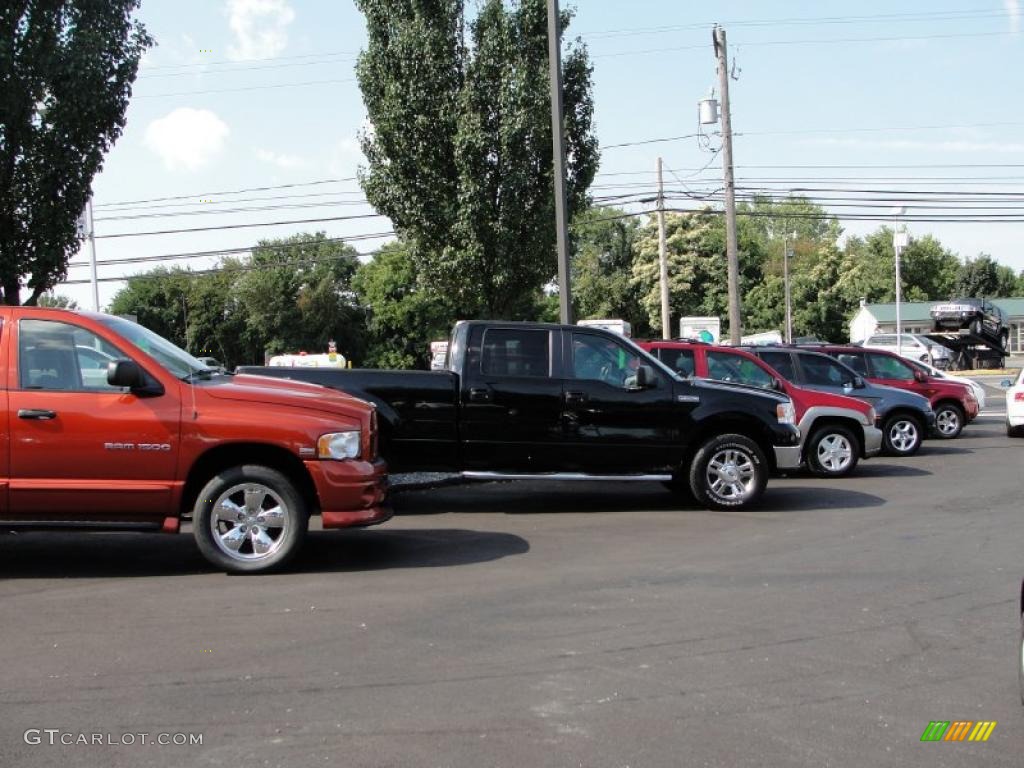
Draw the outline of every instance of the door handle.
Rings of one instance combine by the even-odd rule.
[[[568,391],[564,393],[564,398],[566,405],[578,405],[586,401],[587,397],[586,393],[577,391]]]
[[[32,420],[51,420],[56,418],[56,412],[51,410],[39,409],[19,409],[17,414],[18,418]]]
[[[469,402],[482,403],[490,402],[492,398],[490,388],[471,388],[469,391]]]

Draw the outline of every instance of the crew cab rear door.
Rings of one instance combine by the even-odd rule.
[[[169,513],[176,476],[180,414],[178,391],[143,398],[98,378],[88,359],[79,360],[79,346],[122,360],[131,356],[108,340],[72,320],[36,319],[30,314],[9,325],[8,403],[7,413],[10,437],[10,492],[6,519],[41,522],[159,522]]]
[[[561,334],[557,329],[510,324],[506,327],[499,325],[475,325],[470,328],[464,367],[460,379],[460,427],[462,466],[469,470],[513,472],[551,472],[561,468],[562,444],[562,389],[559,348]]]

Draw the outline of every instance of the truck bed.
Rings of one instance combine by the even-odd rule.
[[[395,371],[364,369],[334,369],[310,367],[284,367],[240,366],[237,373],[269,376],[315,383],[345,392],[376,405],[379,417],[381,454],[387,459],[390,470],[396,472],[416,470],[453,471],[459,469],[458,440],[458,376],[448,371]]]

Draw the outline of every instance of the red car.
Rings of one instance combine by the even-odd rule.
[[[161,337],[128,320],[104,314],[16,306],[0,308],[0,356],[7,368],[2,394],[6,408],[0,501],[0,529],[100,529],[178,532],[181,519],[190,519],[199,550],[209,561],[230,572],[261,572],[284,565],[296,552],[305,535],[310,514],[320,514],[324,529],[370,525],[386,521],[392,513],[385,504],[386,466],[377,456],[376,410],[364,401],[318,386],[263,377],[219,374]]]
[[[881,450],[883,434],[877,427],[874,410],[869,404],[857,399],[801,388],[787,381],[766,363],[748,352],[735,348],[681,341],[645,341],[638,344],[674,370],[683,375],[745,384],[784,391],[792,399],[801,436],[802,458],[811,472],[822,477],[841,477],[853,472],[859,459],[877,455]]]
[[[916,368],[893,352],[848,345],[821,345],[812,348],[827,354],[848,366],[868,380],[878,384],[895,387],[917,393],[928,399],[936,415],[935,433],[940,439],[951,439],[957,437],[965,425],[976,418],[980,409],[977,401],[968,385],[934,377]]]

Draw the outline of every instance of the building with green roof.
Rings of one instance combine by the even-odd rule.
[[[879,333],[894,333],[896,329],[896,303],[867,303],[862,301],[860,307],[850,322],[850,342],[857,342]],[[992,303],[998,306],[1007,316],[1010,326],[1010,352],[1024,352],[1024,297],[992,299]],[[930,310],[933,305],[942,301],[930,301],[926,302],[901,302],[901,322],[904,333],[929,333],[932,329]]]

